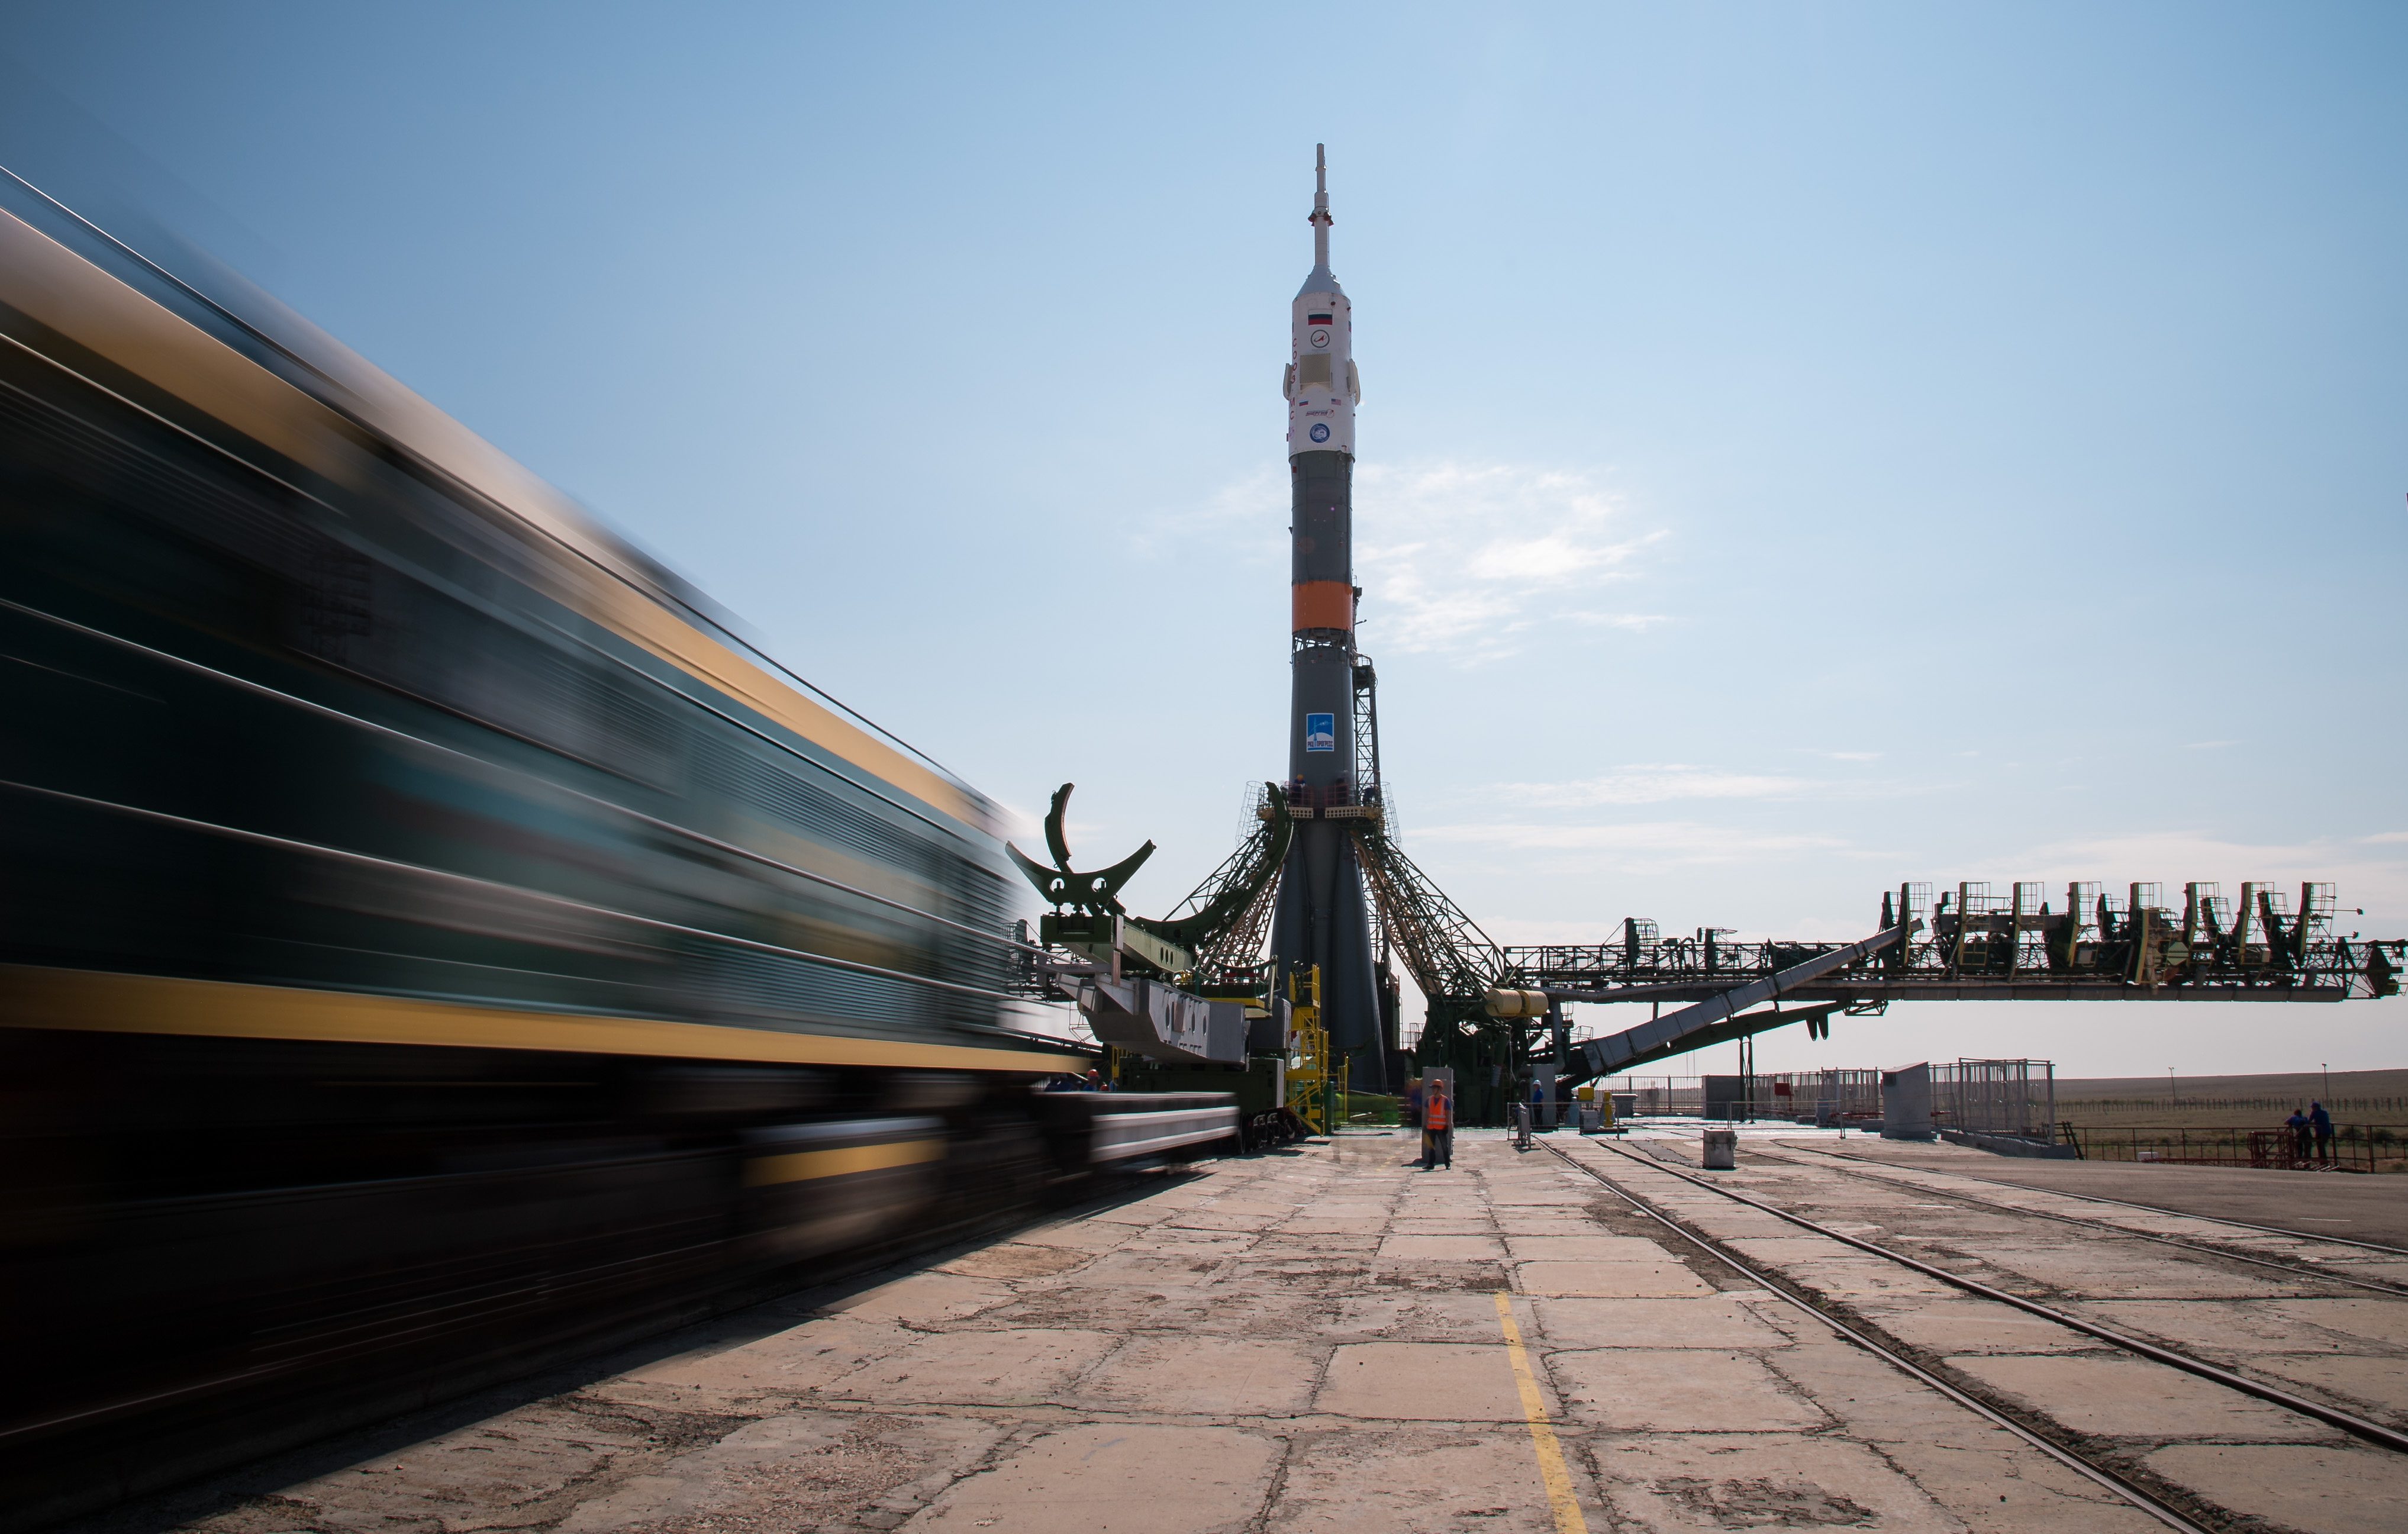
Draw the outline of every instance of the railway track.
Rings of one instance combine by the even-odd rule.
[[[2049,1188],[1951,1170],[1926,1174],[2020,1191],[2077,1199],[2081,1201],[2140,1211],[2166,1217],[2201,1221],[2256,1233],[2360,1249],[2408,1259],[2408,1248],[2321,1233],[2302,1232],[2281,1226],[2261,1225],[2161,1206]],[[1845,1162],[1865,1166],[1875,1165],[1865,1158],[1842,1152],[1804,1151],[1799,1147],[1786,1147],[1818,1158],[1813,1165]],[[2126,1227],[2113,1227],[2126,1234],[2147,1234]],[[1893,1179],[1906,1186],[1922,1186],[1903,1179]],[[2040,1213],[2035,1211],[2014,1208],[2016,1213]],[[1751,1146],[1750,1154],[1763,1154]]]
[[[2193,1252],[2224,1260],[2265,1268],[2320,1282],[2336,1283],[2408,1298],[2408,1284],[2337,1272],[2309,1261],[2286,1261],[2199,1240],[2180,1239],[2110,1222],[1986,1199],[1912,1178],[1891,1176],[1859,1167],[1837,1165],[1836,1160],[1807,1151],[1806,1156],[1776,1154],[1751,1146],[1749,1155],[1767,1162],[1828,1171],[1901,1188],[1941,1196],[1966,1206],[2016,1217],[2045,1220],[2128,1240],[2137,1240]],[[2260,1233],[2280,1234],[2302,1240],[2324,1242],[2334,1239],[2260,1226],[2242,1226]],[[2335,1241],[2342,1244],[2408,1258],[2408,1251],[2369,1242]],[[2237,1223],[2162,1210],[2158,1212],[2211,1224]],[[2043,1190],[2057,1197],[2089,1199],[2089,1196]]]
[[[1988,1303],[2007,1307],[2140,1358],[2322,1425],[2385,1451],[2408,1454],[2408,1431],[2242,1374],[2184,1351],[2010,1292],[1784,1209],[1768,1200],[1616,1145],[1585,1141],[1619,1160],[1619,1175],[1548,1140],[1540,1143],[1689,1245],[1847,1340],[2011,1433],[2169,1527],[2192,1530],[2231,1530],[2257,1526],[2139,1463],[2136,1456],[1984,1383],[1935,1354],[1894,1335],[1880,1319],[1784,1271],[1782,1264],[1740,1251],[1664,1202],[1649,1180],[1667,1180],[1705,1191],[1853,1251],[1874,1256]],[[2400,1294],[2400,1287],[2168,1239],[2163,1243],[2219,1261],[2247,1260],[2314,1281]],[[1839,1171],[1913,1191],[1955,1196],[1919,1183],[1769,1155],[1792,1166]],[[2021,1216],[2048,1218],[2039,1212],[1967,1197],[1967,1205]],[[2148,1234],[2069,1215],[2063,1221],[2128,1238]]]

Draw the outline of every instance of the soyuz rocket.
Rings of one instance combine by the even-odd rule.
[[[1326,158],[1317,145],[1313,209],[1314,265],[1291,306],[1292,354],[1283,386],[1288,404],[1287,445],[1292,484],[1292,685],[1288,786],[1298,818],[1281,882],[1270,944],[1279,980],[1318,965],[1322,975],[1322,1020],[1335,1049],[1356,1055],[1354,1078],[1380,1091],[1387,1075],[1363,873],[1349,818],[1326,811],[1362,803],[1354,737],[1355,587],[1351,575],[1351,483],[1359,381],[1352,357],[1350,303],[1330,270]]]

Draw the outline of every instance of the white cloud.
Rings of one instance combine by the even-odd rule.
[[[1394,651],[1454,652],[1477,661],[1512,654],[1537,628],[1555,623],[1637,631],[1670,620],[1664,615],[1601,608],[1596,599],[1611,585],[1634,579],[1637,557],[1665,534],[1631,531],[1618,501],[1586,475],[1519,466],[1440,463],[1411,466],[1368,465],[1355,478],[1357,577],[1365,587],[1366,646]]]
[[[2368,843],[2379,844],[2395,843],[2408,843],[2408,831],[2399,832],[2382,833],[2359,839]]]

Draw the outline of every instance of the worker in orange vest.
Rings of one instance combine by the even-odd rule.
[[[1432,1078],[1425,1082],[1423,1112],[1423,1169],[1427,1170],[1439,1164],[1451,1168],[1452,1130],[1452,1098],[1446,1088],[1451,1084],[1439,1078]]]

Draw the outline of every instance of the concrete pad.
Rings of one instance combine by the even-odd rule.
[[[2165,1526],[2064,1467],[2037,1455],[1999,1433],[1997,1446],[1971,1447],[1916,1441],[1886,1441],[1879,1451],[1891,1466],[1910,1478],[1927,1497],[1984,1534],[2164,1534]]]
[[[956,1484],[912,1527],[936,1534],[1235,1534],[1258,1510],[1277,1459],[1274,1444],[1260,1436],[1230,1428],[1105,1423],[1044,1435],[996,1469]]]
[[[1382,1262],[1369,1274],[1369,1282],[1383,1288],[1491,1294],[1510,1288],[1504,1265],[1493,1262]]]
[[[771,1394],[807,1392],[821,1389],[868,1362],[909,1346],[923,1335],[883,1319],[841,1314],[821,1318],[732,1349],[701,1351],[639,1368],[609,1383],[612,1387],[661,1386],[683,1392],[702,1392],[695,1399],[675,1398],[684,1409]]]
[[[1879,1258],[1869,1256],[1778,1265],[1781,1273],[1802,1286],[1831,1298],[1854,1302],[1955,1298],[1965,1292],[1947,1283]]]
[[[1289,1211],[1235,1212],[1213,1207],[1183,1211],[1162,1223],[1156,1229],[1165,1232],[1181,1229],[1234,1232],[1253,1232],[1264,1229],[1288,1215]]]
[[[1666,1348],[1755,1348],[1788,1346],[1790,1339],[1763,1323],[1750,1307],[1729,1295],[1707,1298],[1656,1299],[1647,1298],[1549,1297],[1533,1300],[1539,1340],[1550,1350],[1629,1347]]]
[[[1771,1237],[1749,1236],[1725,1231],[1708,1232],[1725,1242],[1738,1254],[1756,1263],[1778,1267],[1794,1263],[1822,1261],[1856,1254],[1856,1250],[1825,1238],[1798,1234],[1792,1226],[1788,1234]]]
[[[1967,1298],[1959,1300],[1941,1299],[1912,1306],[1869,1309],[1868,1313],[1880,1326],[1901,1340],[1937,1354],[2031,1354],[2093,1351],[2105,1345],[2068,1327],[1990,1302]]]
[[[1132,1227],[1107,1223],[1069,1222],[1020,1235],[1016,1240],[1021,1243],[1086,1251],[1107,1250],[1126,1240],[1135,1233]]]
[[[1383,1261],[1495,1261],[1507,1255],[1502,1241],[1494,1236],[1428,1236],[1391,1235],[1382,1241],[1378,1254]]]
[[[1497,1210],[1493,1219],[1494,1227],[1505,1236],[1554,1236],[1592,1233],[1594,1229],[1587,1211],[1555,1211],[1540,1208],[1509,1208]]]
[[[1426,1218],[1398,1217],[1387,1223],[1392,1235],[1436,1236],[1492,1236],[1496,1233],[1494,1223],[1486,1218],[1462,1217]]]
[[[2310,1355],[2257,1355],[2241,1361],[2248,1374],[2270,1377],[2277,1383],[2303,1385],[2382,1409],[2376,1415],[2397,1416],[2408,1411],[2408,1361],[2395,1355],[2336,1355],[2328,1353]]]
[[[1981,1251],[1983,1261],[1998,1269],[2027,1277],[2067,1293],[2113,1299],[2251,1297],[2284,1288],[2313,1284],[2314,1280],[2289,1281],[2271,1272],[2245,1275],[2220,1270],[2205,1261],[2156,1247],[2099,1239],[2049,1246],[1988,1243]]]
[[[1323,1217],[1315,1214],[1298,1216],[1282,1223],[1275,1227],[1279,1233],[1296,1235],[1317,1234],[1383,1236],[1390,1224],[1384,1216],[1352,1218]]]
[[[1003,1436],[1001,1427],[973,1419],[805,1412],[752,1421],[703,1449],[677,1456],[657,1473],[629,1478],[603,1497],[582,1503],[558,1526],[562,1534],[599,1534],[637,1527],[723,1517],[790,1527],[848,1522],[861,1514],[909,1514],[970,1469]]]
[[[1032,1328],[1008,1331],[958,1331],[924,1337],[907,1347],[868,1363],[831,1383],[826,1393],[881,1403],[1025,1405],[1068,1399],[1073,1383],[1109,1352],[1118,1339],[1094,1332]]]
[[[998,1284],[963,1276],[931,1272],[915,1274],[863,1291],[828,1307],[832,1311],[853,1315],[858,1319],[893,1318],[910,1325],[923,1326],[969,1315],[1012,1297],[1010,1290]]]
[[[1343,1344],[1334,1351],[1314,1401],[1315,1411],[1359,1418],[1394,1420],[1519,1422],[1525,1419],[1518,1388],[1500,1338],[1485,1345],[1405,1342]]]
[[[279,1499],[286,1503],[268,1527],[275,1529],[477,1529],[508,1520],[508,1512],[568,1495],[578,1484],[607,1473],[611,1462],[637,1446],[609,1432],[580,1441],[562,1435],[573,1426],[540,1409],[498,1423],[480,1425],[369,1460],[293,1488]]]
[[[1082,1267],[1093,1259],[1090,1254],[1056,1245],[1013,1242],[993,1245],[947,1261],[937,1270],[955,1275],[1009,1282],[1057,1276]]]
[[[1195,1287],[1209,1282],[1224,1264],[1220,1254],[1123,1248],[1106,1254],[1079,1273],[1079,1283],[1089,1285],[1116,1285],[1162,1290]]]
[[[1819,1428],[1828,1425],[1828,1416],[1750,1354],[1712,1350],[1664,1351],[1620,1348],[1551,1353],[1547,1368],[1562,1384],[1568,1416],[1620,1429],[1669,1432],[1778,1432]]]
[[[2183,1445],[2148,1454],[2143,1463],[2151,1469],[2235,1512],[2320,1534],[2392,1534],[2408,1526],[2408,1459],[2368,1446]]]
[[[1515,1286],[1521,1294],[1544,1297],[1667,1297],[1713,1295],[1717,1291],[1685,1266],[1667,1258],[1657,1262],[1526,1262],[1514,1264]]]
[[[2206,1438],[2264,1441],[2333,1439],[2337,1432],[2307,1418],[2251,1399],[2212,1383],[2146,1360],[2123,1356],[1958,1356],[1947,1360],[1953,1367],[2018,1398],[2068,1427],[2099,1436],[2162,1440]]]
[[[1327,1335],[1397,1340],[1488,1343],[1499,1340],[1500,1334],[1492,1290],[1484,1292],[1387,1292],[1342,1297],[1335,1317],[1321,1329]]]
[[[2368,1338],[2408,1347],[2408,1308],[2396,1299],[2353,1298],[2302,1298],[2258,1302],[2249,1309],[2302,1321],[2329,1331]]]
[[[1657,1262],[1671,1260],[1663,1245],[1646,1238],[1600,1234],[1553,1234],[1539,1236],[1517,1235],[1506,1239],[1512,1256],[1518,1261],[1602,1262]]]
[[[1555,1525],[1526,1428],[1488,1427],[1446,1431],[1405,1426],[1315,1433],[1292,1454],[1283,1484],[1265,1527],[1277,1534],[1448,1534],[1473,1527],[1493,1534],[1553,1534]],[[1607,1527],[1579,1469],[1570,1466],[1595,1530]]]
[[[1593,1459],[1619,1528],[1661,1531],[1720,1530],[1763,1527],[1874,1527],[1901,1534],[1953,1534],[1963,1527],[1934,1504],[1915,1484],[1865,1448],[1840,1441],[1785,1435],[1674,1437],[1614,1441],[1596,1446]]]
[[[1088,1398],[1108,1406],[1139,1412],[1216,1416],[1288,1415],[1303,1412],[1310,1404],[1319,1363],[1316,1350],[1296,1341],[1215,1337],[1146,1335],[1130,1339],[1082,1388]]]

